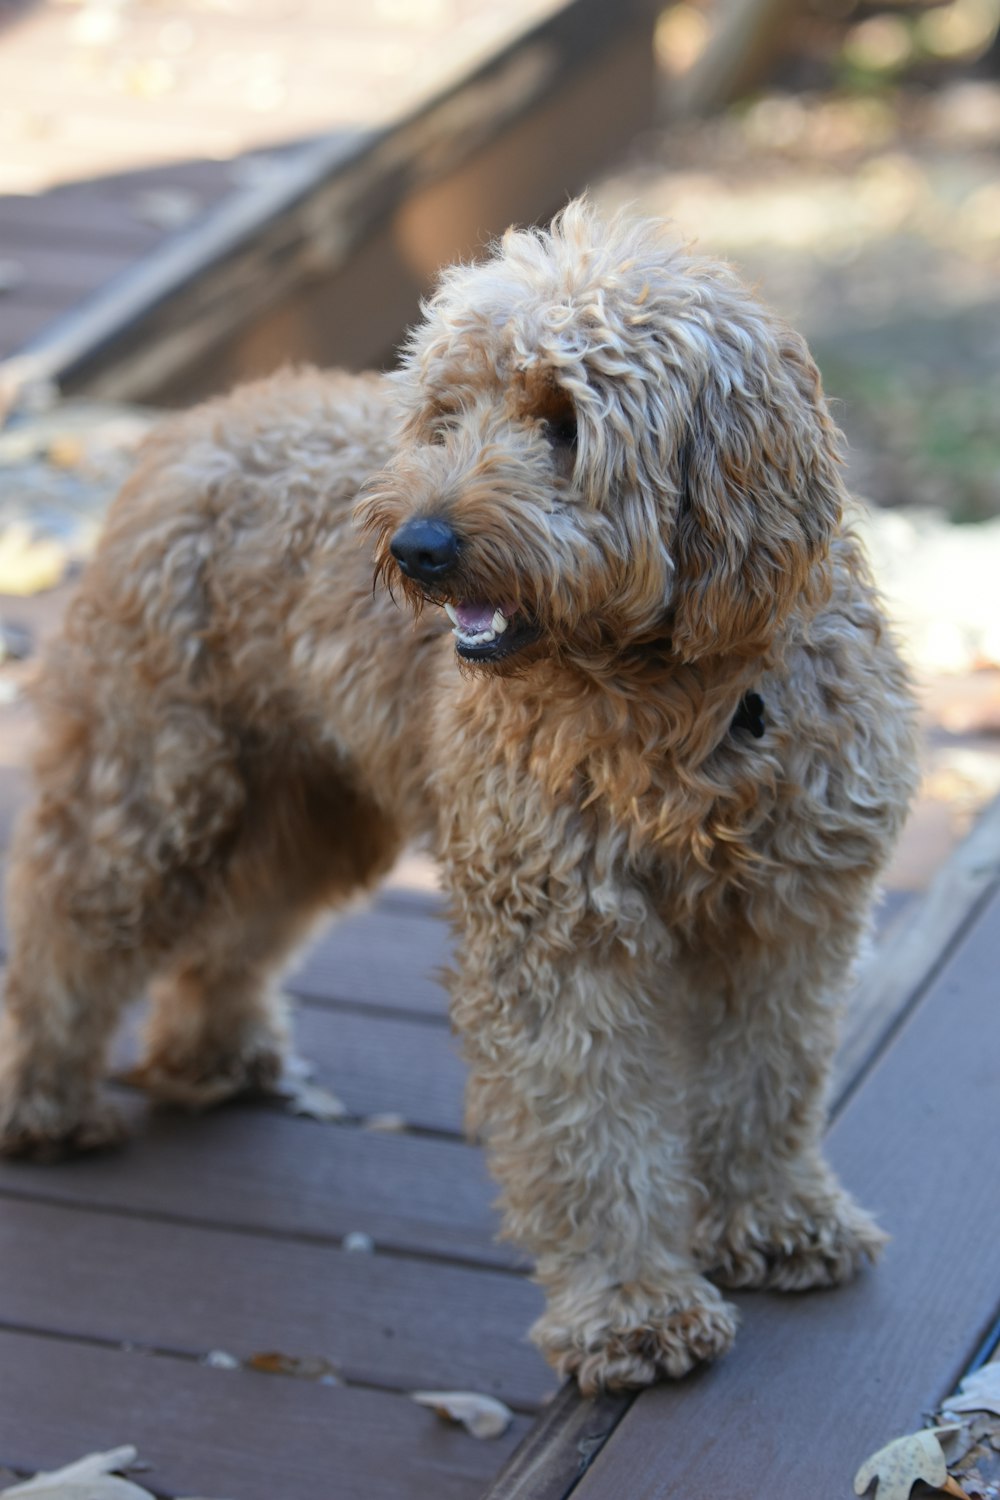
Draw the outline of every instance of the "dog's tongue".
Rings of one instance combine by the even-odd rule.
[[[496,605],[483,603],[460,603],[455,606],[455,614],[458,623],[462,630],[470,635],[484,632],[492,629],[492,622],[497,609]]]

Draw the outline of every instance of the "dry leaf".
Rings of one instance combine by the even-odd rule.
[[[265,1374],[276,1374],[317,1381],[327,1385],[339,1383],[336,1368],[323,1357],[295,1357],[275,1350],[253,1354],[246,1362],[249,1368]]]
[[[131,1445],[104,1452],[93,1453],[57,1471],[38,1474],[32,1479],[0,1491],[0,1500],[66,1500],[155,1500],[149,1491],[113,1472],[137,1464],[137,1450]]]
[[[318,1085],[302,1082],[297,1084],[285,1094],[287,1110],[293,1114],[304,1116],[323,1122],[332,1122],[344,1118],[348,1113],[347,1107],[336,1095]]]
[[[19,1500],[22,1496],[33,1500],[151,1500],[149,1492],[112,1472],[122,1469],[135,1462],[137,1455],[135,1447],[126,1446],[106,1452],[91,1454],[57,1471],[38,1474],[33,1478],[3,1491],[0,1500]]]
[[[461,1424],[475,1437],[481,1439],[491,1439],[499,1437],[506,1432],[513,1418],[513,1413],[504,1403],[491,1396],[467,1392],[413,1392],[411,1398],[420,1405],[431,1408],[440,1418]]]
[[[907,1500],[913,1486],[919,1479],[936,1489],[943,1489],[956,1496],[964,1496],[965,1492],[950,1478],[938,1435],[957,1431],[954,1425],[923,1430],[895,1440],[870,1457],[860,1468],[854,1478],[855,1495],[862,1496],[875,1479],[878,1483],[877,1500]]]
[[[963,1379],[958,1391],[943,1403],[945,1410],[951,1412],[985,1411],[1000,1416],[1000,1360],[994,1360]]]

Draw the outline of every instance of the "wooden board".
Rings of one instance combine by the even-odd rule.
[[[141,252],[149,248],[162,237],[162,231],[152,224],[138,220],[105,191],[105,183],[98,185],[89,183],[86,192],[86,213],[81,213],[81,188],[59,189],[44,195],[4,195],[0,201],[0,221],[5,249],[17,252],[23,245],[58,244],[69,235],[81,247],[126,248]]]
[[[533,1500],[565,1500],[629,1409],[635,1397],[634,1392],[604,1392],[593,1398],[582,1400],[574,1383],[568,1382],[536,1421],[531,1430],[497,1475],[483,1500],[521,1500],[528,1495]]]
[[[527,1430],[527,1418],[518,1418],[506,1436],[494,1442],[480,1442],[402,1396],[241,1371],[212,1370],[191,1362],[0,1331],[3,1396],[0,1402],[0,1465],[28,1472],[61,1466],[88,1452],[133,1443],[150,1468],[136,1478],[159,1495],[204,1495],[217,1500],[407,1500],[474,1500],[498,1464]]]
[[[295,1022],[296,1050],[315,1068],[317,1081],[332,1089],[353,1116],[398,1115],[407,1126],[462,1137],[465,1070],[457,1050],[457,1042],[446,1028],[407,1020],[387,1019],[310,1006],[300,1007]]]
[[[19,1162],[0,1163],[0,1194],[156,1215],[175,1221],[217,1224],[335,1242],[353,1231],[366,1231],[380,1248],[481,1264],[507,1266],[520,1262],[514,1250],[494,1242],[498,1221],[492,1205],[496,1193],[479,1150],[456,1141],[377,1132],[286,1117],[264,1107],[233,1105],[199,1118],[148,1109],[129,1092],[121,1101],[136,1133],[125,1151],[55,1165],[37,1166]]]
[[[242,1359],[273,1349],[292,1357],[329,1359],[346,1381],[397,1389],[474,1389],[497,1395],[519,1409],[530,1410],[555,1389],[555,1377],[526,1340],[526,1330],[541,1311],[542,1293],[522,1277],[222,1230],[175,1225],[35,1202],[8,1200],[0,1204],[0,1324],[201,1357],[218,1349]]]
[[[989,899],[1000,882],[1000,797],[987,808],[963,843],[940,871],[925,895],[905,912],[900,923],[860,979],[851,998],[833,1082],[833,1094],[839,1101],[856,1085],[893,1036],[895,1030],[953,951],[979,907]]]
[[[996,980],[1000,962],[1000,896],[996,894],[908,1020],[893,1045],[851,1100],[829,1137],[829,1154],[846,1182],[877,1214],[894,1238],[878,1270],[831,1294],[741,1297],[743,1325],[735,1351],[722,1364],[694,1379],[642,1393],[574,1493],[574,1500],[660,1500],[664,1497],[768,1496],[770,1500],[840,1500],[851,1492],[852,1474],[870,1453],[916,1427],[954,1385],[1000,1298],[1000,1201],[995,1170],[1000,1091],[1000,1014]]]
[[[333,1000],[347,1001],[384,1011],[413,1012],[446,1021],[448,1000],[438,975],[450,958],[451,942],[447,924],[418,910],[404,910],[391,896],[375,910],[354,912],[333,921],[297,967],[289,972],[285,987],[293,994],[309,996],[321,1002]]]

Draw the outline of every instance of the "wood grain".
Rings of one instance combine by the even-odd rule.
[[[530,1409],[555,1388],[555,1377],[525,1338],[527,1327],[542,1310],[541,1292],[522,1277],[213,1229],[177,1225],[28,1201],[6,1200],[0,1208],[0,1325],[201,1356],[222,1349],[242,1360],[262,1351],[275,1350],[296,1358],[327,1358],[346,1380],[395,1389],[468,1389],[495,1394],[519,1409]]]
[[[520,1500],[527,1495],[533,1500],[566,1500],[636,1398],[632,1392],[605,1392],[584,1401],[573,1383],[567,1383],[544,1410],[520,1445],[495,1478],[483,1500]]]
[[[503,1439],[482,1443],[402,1396],[242,1371],[213,1370],[185,1361],[0,1331],[0,1367],[4,1371],[0,1419],[0,1465],[28,1472],[58,1467],[92,1451],[133,1443],[149,1468],[137,1478],[159,1495],[206,1495],[221,1500],[397,1500],[474,1500],[496,1467],[527,1429],[527,1418],[518,1418]]]
[[[1000,797],[988,807],[964,841],[936,877],[927,893],[909,908],[861,978],[852,995],[834,1071],[833,1097],[839,1101],[859,1080],[889,1040],[907,1012],[946,961],[978,909],[1000,885]]]
[[[194,1223],[234,1227],[338,1242],[353,1230],[368,1233],[380,1248],[505,1267],[518,1263],[516,1252],[493,1241],[499,1222],[492,1205],[496,1192],[480,1152],[471,1146],[443,1139],[371,1132],[359,1128],[290,1118],[265,1107],[234,1105],[200,1117],[148,1110],[143,1101],[124,1093],[121,1103],[135,1134],[124,1151],[57,1164],[0,1163],[0,1193],[61,1203],[100,1207]]]
[[[436,916],[402,909],[394,892],[383,906],[333,919],[299,965],[289,972],[284,986],[292,993],[311,997],[320,1002],[342,1000],[387,1010],[418,1013],[445,1021],[449,1001],[438,976],[451,954],[451,938],[446,924]]]

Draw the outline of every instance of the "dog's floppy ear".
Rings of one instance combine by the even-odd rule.
[[[735,375],[724,364],[713,366],[695,399],[690,427],[681,452],[673,552],[676,569],[672,614],[673,650],[686,661],[723,651],[755,656],[765,649],[805,584],[813,565],[823,557],[842,510],[843,488],[839,474],[838,433],[826,410],[818,372],[801,338],[784,328],[770,349],[762,349]]]

